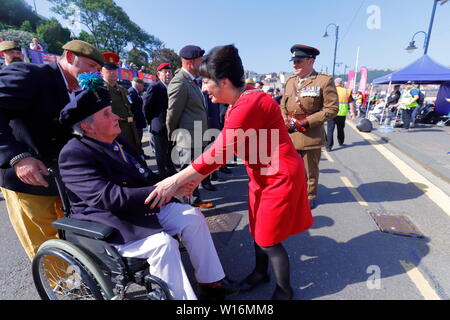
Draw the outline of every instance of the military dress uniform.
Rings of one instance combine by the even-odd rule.
[[[137,151],[141,152],[141,140],[138,133],[135,122],[134,115],[132,111],[131,103],[128,97],[128,90],[117,83],[112,85],[105,81],[105,87],[109,90],[112,100],[112,112],[121,117],[119,124],[122,131],[122,135],[135,147]],[[113,52],[102,53],[105,58],[105,63],[102,68],[111,69],[118,69],[118,64],[120,59],[118,55]]]
[[[303,132],[296,131],[290,132],[290,136],[298,153],[302,156],[305,165],[308,191],[308,197],[311,201],[316,199],[319,174],[319,163],[321,155],[321,148],[325,143],[325,133],[323,125],[326,121],[335,117],[338,111],[338,97],[333,77],[327,74],[317,73],[314,69],[310,74],[303,78],[295,75],[289,78],[286,83],[285,91],[280,104],[283,116],[287,122],[293,119],[306,121],[308,125]],[[308,56],[313,58],[320,53],[314,48],[300,45],[296,45],[291,48],[293,56],[291,61],[297,58]]]

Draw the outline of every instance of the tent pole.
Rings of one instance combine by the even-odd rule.
[[[388,89],[386,93],[385,102],[385,106],[384,106],[380,121],[380,125],[381,125],[384,123],[382,122],[384,114],[386,110],[387,103],[387,99],[388,99],[391,88],[392,81],[390,81],[389,84]]]
[[[366,108],[366,113],[364,118],[368,118],[369,108],[370,110],[370,105],[371,97],[373,89],[373,83],[372,83],[368,98],[368,102]]]

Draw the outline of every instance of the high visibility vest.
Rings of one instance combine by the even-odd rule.
[[[348,114],[349,106],[349,100],[351,95],[351,91],[346,88],[338,86],[339,87],[336,87],[338,95],[339,103],[339,109],[337,115],[338,116],[345,116]]]
[[[400,103],[400,109],[408,109],[416,107],[419,105],[417,101],[410,103],[410,101],[414,98],[411,94],[411,90],[403,90],[399,101]]]

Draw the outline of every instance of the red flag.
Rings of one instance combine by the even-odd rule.
[[[133,74],[132,70],[124,69],[121,68],[120,71],[120,77],[121,79],[130,80],[130,82],[133,78]]]
[[[144,81],[146,83],[151,83],[156,81],[156,77],[155,75],[147,74],[149,73],[138,72],[138,77]]]
[[[358,91],[361,91],[363,95],[365,94],[367,87],[368,73],[368,69],[365,67],[361,67],[360,71],[361,77],[360,75],[360,80],[359,84]]]
[[[42,61],[44,64],[48,64],[54,62],[56,62],[58,58],[58,57],[59,56],[50,54],[44,53],[42,55]]]

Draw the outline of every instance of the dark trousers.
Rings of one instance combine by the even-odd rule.
[[[163,133],[159,134],[153,134],[156,161],[158,169],[158,172],[161,178],[165,178],[177,173],[177,171],[174,165],[171,157],[172,149],[172,145],[169,141],[167,137],[167,133]]]
[[[336,116],[336,117],[332,119],[327,121],[327,147],[332,149],[334,142],[333,138],[334,134],[334,130],[336,126],[337,128],[337,139],[339,144],[341,145],[344,143],[345,135],[344,130],[345,126],[346,116]]]
[[[412,119],[412,114],[415,108],[409,108],[407,109],[402,109],[402,114],[403,128],[405,129],[409,129],[410,127],[410,123]]]

